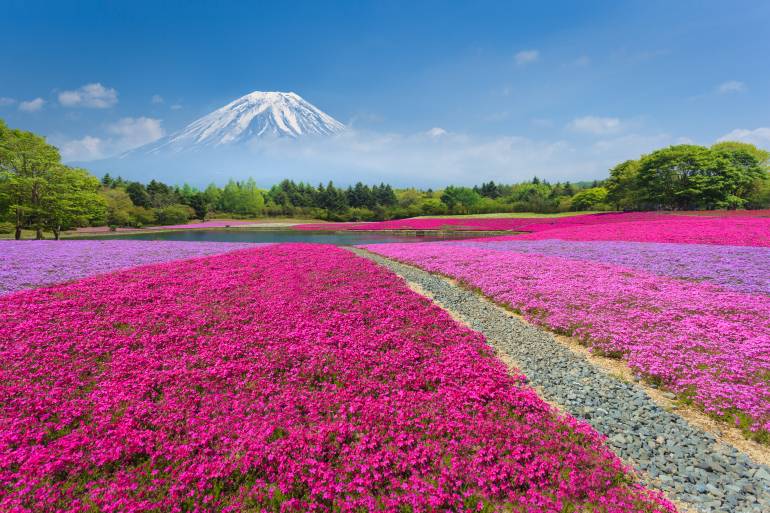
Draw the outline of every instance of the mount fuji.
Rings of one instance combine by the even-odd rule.
[[[176,153],[190,150],[237,145],[260,138],[299,138],[309,136],[327,136],[336,134],[346,129],[345,125],[322,111],[293,92],[267,92],[255,91],[233,101],[209,114],[194,121],[182,129],[158,140],[127,152],[122,156],[133,156],[166,153]]]

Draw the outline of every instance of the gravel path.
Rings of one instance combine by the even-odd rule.
[[[755,463],[734,448],[717,442],[714,436],[693,427],[680,417],[661,408],[639,387],[603,372],[555,340],[551,334],[509,315],[489,301],[474,293],[452,285],[446,280],[421,270],[353,248],[356,253],[387,267],[409,281],[417,284],[430,294],[437,303],[458,315],[474,329],[484,334],[496,348],[514,361],[546,400],[553,402],[574,416],[584,420],[608,437],[608,443],[620,457],[636,468],[649,484],[665,492],[672,498],[703,512],[770,513],[770,468]]]

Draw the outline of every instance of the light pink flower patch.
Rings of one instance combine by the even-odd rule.
[[[496,359],[480,335],[462,326],[387,270],[339,248],[315,245],[278,245],[197,259],[147,266],[57,286],[0,297],[0,507],[4,511],[477,511],[486,506],[495,511],[550,512],[574,511],[625,512],[674,511],[662,498],[630,482],[627,472],[592,429],[570,417],[561,417]]]

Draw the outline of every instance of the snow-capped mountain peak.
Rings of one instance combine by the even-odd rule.
[[[201,147],[219,146],[245,142],[255,138],[268,137],[292,137],[333,135],[345,129],[345,125],[328,115],[293,92],[270,92],[254,91],[194,121],[181,130],[159,140],[131,152],[154,153],[164,150],[179,151]]]

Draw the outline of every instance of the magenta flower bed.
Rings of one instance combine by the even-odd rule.
[[[611,512],[674,511],[661,497],[637,486],[590,426],[559,415],[499,361],[478,334],[453,321],[445,312],[412,291],[394,274],[344,250],[320,245],[276,245],[249,251],[154,265],[57,286],[0,297],[0,510],[69,511],[463,511],[493,510],[541,512],[586,511]]]
[[[650,272],[657,275],[667,276],[694,281],[708,281],[740,292],[770,294],[770,248],[759,247],[688,244],[651,243],[613,241],[565,241],[548,239],[542,240],[504,240],[486,239],[480,243],[475,240],[451,241],[446,244],[531,254],[537,254],[608,263]]]
[[[770,247],[770,217],[738,217],[712,218],[692,216],[672,216],[665,219],[598,224],[587,226],[573,226],[516,236],[519,239],[535,240],[540,239],[555,239],[576,241],[609,240],[649,242],[686,243]]]
[[[427,243],[423,244],[384,244],[367,246],[368,250],[459,279],[499,302],[519,311],[528,319],[557,331],[576,336],[603,353],[625,357],[633,369],[660,382],[683,397],[690,399],[712,414],[731,418],[758,436],[764,437],[770,428],[770,297],[763,294],[748,294],[725,290],[713,285],[687,282],[615,265],[557,257]]]
[[[0,241],[0,294],[72,280],[125,268],[146,264],[208,255],[253,247],[253,244],[243,243],[188,242],[166,241],[86,240],[68,240],[66,241]]]
[[[473,230],[537,232],[561,227],[623,222],[634,220],[663,219],[679,219],[683,216],[672,216],[650,212],[641,213],[613,213],[580,215],[552,218],[413,218],[379,222],[359,223],[334,223],[298,225],[293,228],[303,230],[440,230],[444,229],[459,230]]]

